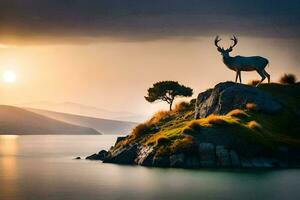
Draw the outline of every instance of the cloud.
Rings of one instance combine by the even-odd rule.
[[[0,4],[1,34],[0,42],[7,42],[35,40],[42,41],[42,40],[79,42],[87,42],[96,38],[113,38],[121,40],[139,41],[158,39],[168,37],[190,37],[202,35],[229,34],[233,33],[242,35],[262,37],[298,38],[300,35],[300,28],[299,24],[300,16],[300,5],[297,0],[282,1],[280,0],[254,0],[250,1],[230,0],[217,1],[204,0],[96,0],[1,0]]]

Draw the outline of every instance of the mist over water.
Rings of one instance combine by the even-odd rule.
[[[107,149],[114,144],[116,136],[0,136],[0,199],[18,200],[37,199],[50,200],[63,199],[157,199],[274,199],[300,199],[299,185],[300,170],[242,171],[230,171],[167,169],[125,166],[109,164],[104,164],[96,161],[76,160],[72,159],[77,156],[83,157],[103,149]]]

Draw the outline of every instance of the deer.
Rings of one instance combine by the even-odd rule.
[[[234,36],[230,39],[234,42],[233,43],[229,48],[225,49],[219,46],[218,43],[222,40],[217,35],[214,42],[217,49],[221,54],[223,58],[223,63],[231,70],[235,71],[236,73],[235,83],[237,83],[238,77],[241,84],[242,83],[241,72],[242,71],[255,71],[261,76],[261,80],[259,82],[256,86],[256,87],[262,83],[265,79],[267,76],[268,82],[269,84],[270,82],[270,76],[266,71],[265,69],[268,64],[269,66],[269,62],[266,58],[259,56],[252,56],[248,57],[240,56],[235,56],[233,57],[229,55],[229,54],[237,44],[238,43],[238,39],[233,35]]]

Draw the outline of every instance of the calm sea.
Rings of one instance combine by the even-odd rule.
[[[102,149],[108,149],[115,141],[116,136],[51,136],[34,135],[30,136],[0,136],[0,200],[93,200],[102,199],[106,200],[115,199],[125,200],[164,199],[202,199],[206,200],[213,199],[247,200],[268,199],[274,200],[281,199],[300,199],[300,170],[237,171],[164,169],[129,166],[124,166],[109,164],[103,164],[97,161],[77,160],[72,159],[77,156],[84,157]]]

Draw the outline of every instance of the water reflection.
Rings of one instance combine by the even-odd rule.
[[[17,140],[19,136],[15,135],[1,135],[0,138],[0,155],[3,156],[9,156],[16,155],[17,151]]]
[[[0,169],[3,175],[0,178],[1,190],[1,194],[0,196],[3,195],[3,197],[11,197],[16,195],[16,190],[17,168],[17,163],[15,155],[17,154],[18,148],[17,142],[18,136],[14,135],[3,135],[1,136],[0,137]]]

